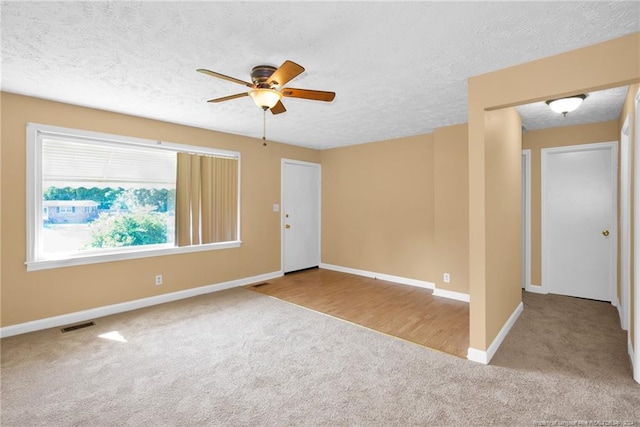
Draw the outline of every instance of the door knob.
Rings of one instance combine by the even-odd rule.
[[[602,232],[603,236],[607,237],[609,234],[609,230],[603,230]]]
[[[287,229],[291,228],[290,224],[286,224],[285,227]]]

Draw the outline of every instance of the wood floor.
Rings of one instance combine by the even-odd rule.
[[[261,284],[247,285],[248,289],[345,320],[434,349],[465,358],[469,344],[469,314],[468,303],[433,296],[431,290],[317,268],[288,274]]]

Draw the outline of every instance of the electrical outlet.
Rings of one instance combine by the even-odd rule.
[[[163,284],[163,276],[160,274],[155,276],[155,284],[158,286]]]
[[[444,273],[443,278],[444,283],[450,283],[450,274],[448,273]]]

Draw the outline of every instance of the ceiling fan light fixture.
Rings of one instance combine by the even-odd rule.
[[[573,96],[562,98],[555,99],[546,101],[546,104],[550,107],[552,111],[566,116],[566,114],[575,110],[580,106],[586,97],[585,93]]]
[[[264,109],[270,109],[274,107],[282,98],[282,94],[276,90],[272,89],[261,88],[257,88],[250,91],[249,94],[257,106]]]

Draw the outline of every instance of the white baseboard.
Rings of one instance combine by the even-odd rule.
[[[319,268],[357,275],[371,278],[378,279],[401,284],[414,286],[429,289],[435,289],[435,283],[396,276],[380,273],[356,269],[329,264],[321,263]]]
[[[488,364],[489,362],[487,359],[487,352],[470,347],[468,349],[467,359],[471,361],[480,363],[484,364]]]
[[[433,292],[433,296],[437,296],[447,298],[464,302],[470,302],[470,296],[469,294],[452,291],[436,288],[435,288]]]
[[[386,274],[340,266],[329,264],[321,263],[320,268],[352,274],[402,284],[425,288],[434,290],[433,295],[465,302],[469,302],[469,294],[467,294],[436,288],[434,283],[420,280],[390,275]]]
[[[613,299],[612,297],[611,305],[615,307],[617,310],[619,316],[621,329],[627,331],[629,329],[625,323],[625,321],[622,307],[620,302],[618,299],[617,295],[614,294]]]
[[[525,288],[526,291],[539,294],[548,294],[548,292],[540,285],[531,284]]]
[[[633,348],[631,341],[630,335],[628,333],[628,353],[631,361],[633,377],[636,382],[640,384],[640,367],[636,362],[635,356]]]
[[[178,300],[250,284],[283,276],[282,271],[278,271],[250,277],[174,292],[120,303],[42,319],[4,327],[0,329],[0,337],[2,338],[50,328],[62,326],[119,313]]]
[[[523,310],[523,304],[521,301],[502,328],[486,351],[476,349],[469,346],[467,358],[472,361],[484,364],[489,364],[496,352],[522,312]]]

